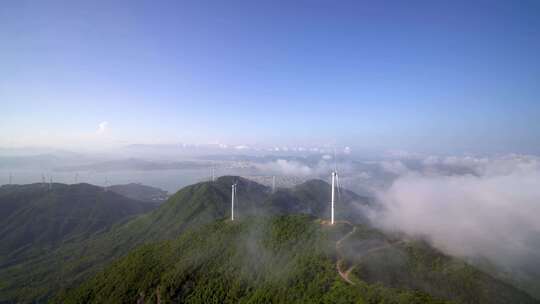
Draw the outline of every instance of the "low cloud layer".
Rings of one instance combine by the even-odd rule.
[[[413,171],[404,169],[401,165],[392,164],[387,166],[391,171],[400,175],[389,188],[379,193],[379,200],[385,207],[383,211],[373,215],[373,220],[386,229],[400,230],[409,234],[425,236],[431,240],[433,244],[451,254],[472,257],[482,256],[507,269],[526,269],[540,275],[540,191],[540,161],[535,157],[510,155],[493,159],[461,158],[430,158],[424,160],[425,165],[431,167],[443,165],[465,167],[475,174],[442,174],[435,170]]]
[[[318,170],[300,162],[282,159],[277,159],[277,160],[270,162],[255,164],[256,168],[264,172],[268,172],[272,174],[284,175],[297,176],[309,176],[314,174]]]

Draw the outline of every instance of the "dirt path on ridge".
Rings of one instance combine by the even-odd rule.
[[[351,269],[347,271],[343,271],[342,267],[345,262],[344,256],[341,251],[341,243],[357,231],[357,227],[351,224],[351,223],[347,221],[343,221],[340,223],[345,223],[353,227],[348,233],[336,242],[336,251],[337,255],[336,268],[339,274],[343,280],[352,285],[354,285],[354,281],[353,283],[349,278],[349,275]]]
[[[353,227],[348,233],[336,242],[336,251],[337,255],[336,268],[341,278],[348,283],[352,285],[356,284],[348,277],[352,271],[357,265],[351,265],[348,269],[344,270],[343,267],[345,263],[345,259],[344,255],[341,250],[343,241],[344,241],[357,231],[357,227],[353,225],[347,221],[341,221],[338,223],[344,223],[349,225]],[[361,258],[367,255],[377,251],[382,250],[387,248],[401,243],[405,243],[404,239],[396,242],[391,243],[387,243],[383,245],[372,248],[362,253]]]

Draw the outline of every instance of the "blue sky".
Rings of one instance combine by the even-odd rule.
[[[130,143],[170,143],[174,142],[279,145],[346,145],[359,149],[397,149],[440,152],[540,153],[540,1],[528,1],[306,1],[19,1],[3,1],[0,11],[0,112],[0,146],[72,146],[85,145],[106,146]],[[100,130],[98,124],[108,122]]]

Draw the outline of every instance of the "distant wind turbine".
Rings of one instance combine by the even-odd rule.
[[[231,220],[234,221],[234,208],[235,198],[237,189],[237,185],[236,183],[232,185],[231,194]]]
[[[109,181],[107,176],[105,179],[104,191],[108,191]]]
[[[335,185],[337,174],[337,172],[336,171],[332,171],[331,176],[331,223],[333,226],[334,222],[334,213],[335,195]]]

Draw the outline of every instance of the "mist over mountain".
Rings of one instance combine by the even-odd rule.
[[[540,1],[192,1],[2,1],[0,12],[0,295],[0,303],[212,303],[501,304],[540,303],[540,85]]]
[[[523,285],[531,292],[540,296],[540,263],[540,228],[537,218],[540,213],[540,163],[538,158],[533,156],[509,155],[490,158],[462,157],[428,157],[422,160],[427,169],[421,171],[410,169],[399,161],[392,163],[392,169],[399,168],[399,175],[388,189],[378,192],[378,200],[384,207],[381,212],[373,213],[371,219],[381,227],[386,229],[403,231],[409,234],[427,237],[435,246],[448,253],[468,258],[481,264],[486,260],[500,268],[500,277],[509,277]],[[459,174],[436,170],[442,166],[456,166],[472,173]]]
[[[379,210],[377,201],[343,189],[339,197],[337,211],[338,225],[328,225],[330,185],[320,180],[312,180],[291,188],[272,189],[241,177],[225,176],[213,181],[202,182],[183,188],[154,210],[126,221],[120,221],[109,228],[67,241],[53,251],[37,254],[27,253],[25,259],[0,267],[0,279],[7,283],[0,290],[0,301],[41,301],[54,297],[55,301],[76,303],[108,299],[156,301],[156,297],[165,300],[193,302],[207,302],[209,298],[290,301],[299,301],[327,297],[330,302],[340,299],[343,293],[357,301],[395,301],[400,298],[407,303],[440,303],[445,300],[460,303],[536,303],[530,296],[458,259],[446,255],[424,242],[401,234],[385,233],[373,228],[368,211]],[[234,224],[230,219],[231,184],[237,184],[237,210]],[[100,194],[118,195],[100,188]],[[287,292],[291,286],[297,286],[299,291]],[[307,292],[299,286],[310,286]],[[227,279],[234,274],[235,280]]]
[[[376,247],[375,240],[383,244],[388,242],[384,236],[363,226],[341,225],[330,227],[309,216],[288,216],[269,219],[249,218],[239,222],[222,221],[188,232],[178,239],[141,247],[113,264],[77,288],[59,294],[52,302],[69,303],[112,301],[177,302],[195,303],[216,301],[247,302],[314,302],[333,303],[341,301],[351,302],[418,303],[508,303],[513,301],[524,303],[537,303],[526,295],[464,264],[447,257],[423,244],[412,242],[402,245],[387,245],[383,248]],[[348,237],[352,241],[343,242],[348,254],[344,260],[337,260],[338,271],[341,263],[349,263],[356,266],[354,273],[359,272],[366,281],[379,281],[376,276],[393,275],[390,284],[374,285],[359,280],[347,273],[347,282],[335,272],[335,244]],[[392,263],[377,261],[387,267],[382,271],[373,266],[376,260],[387,259],[392,256]],[[350,246],[365,244],[365,255],[361,254],[362,250]],[[416,291],[400,289],[408,285],[415,287]],[[370,259],[365,263],[359,262],[361,258]],[[402,257],[404,265],[395,260]],[[412,270],[406,268],[408,263],[412,264]],[[430,268],[430,263],[437,263],[436,267]],[[366,280],[366,273],[373,277]]]

